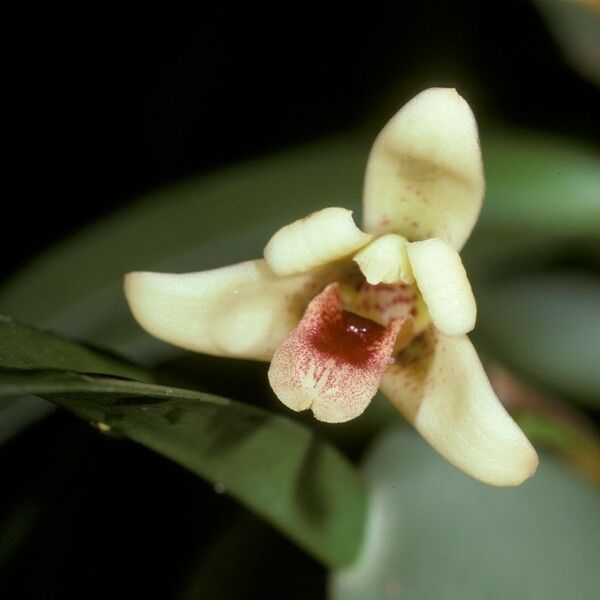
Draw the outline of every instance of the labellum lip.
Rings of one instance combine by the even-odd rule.
[[[375,394],[393,351],[395,341],[405,320],[396,318],[386,327],[343,309],[338,283],[332,283],[312,300],[297,327],[275,352],[269,371],[269,381],[278,398],[287,406],[296,411],[312,408],[316,418],[328,422],[345,422],[361,414]]]
[[[312,332],[311,341],[317,351],[330,356],[340,363],[347,363],[355,366],[366,365],[373,359],[376,354],[380,340],[385,336],[386,327],[345,310],[341,310],[341,314],[334,314],[323,320],[319,328]]]

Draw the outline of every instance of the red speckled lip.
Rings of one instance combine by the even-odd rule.
[[[388,323],[394,318],[404,318],[408,316],[416,316],[416,307],[417,295],[412,287],[406,284],[400,284],[396,285],[384,284],[371,285],[363,281],[357,291],[356,299],[354,300],[353,307],[364,316],[376,318],[384,323]]]
[[[386,328],[370,320],[341,309],[341,307],[335,306],[329,310],[325,309],[309,334],[310,342],[318,352],[328,355],[337,361],[343,363],[348,363],[355,366],[368,365],[377,354],[381,341],[385,336]]]
[[[273,389],[281,401],[294,410],[312,409],[318,419],[330,422],[344,422],[362,413],[376,392],[393,350],[395,341],[404,320],[396,318],[386,327],[347,311],[343,307],[338,284],[333,282],[312,300],[297,327],[275,352],[269,372],[269,380]]]

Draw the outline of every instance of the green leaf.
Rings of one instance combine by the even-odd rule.
[[[144,381],[153,381],[153,375],[145,369],[112,354],[76,343],[48,332],[40,331],[6,317],[0,316],[0,365],[14,369],[49,369],[70,370],[132,378]],[[52,405],[38,398],[19,398],[20,390],[15,388],[13,397],[0,399],[0,443],[14,435],[29,424],[42,418],[52,411]]]
[[[600,406],[600,371],[598,367],[600,331],[600,280],[591,276],[573,273],[556,273],[500,282],[478,289],[479,310],[476,334],[488,351],[526,376],[569,396],[578,398],[593,406]]]
[[[370,143],[378,131],[374,130],[324,141],[157,190],[128,207],[84,229],[41,256],[0,288],[0,312],[115,350],[145,363],[171,359],[180,351],[148,336],[132,319],[122,293],[122,275],[131,270],[188,271],[218,267],[258,256],[273,231],[290,220],[329,204],[357,209],[360,203],[363,174]],[[569,142],[527,137],[515,133],[497,140],[493,132],[482,131],[488,183],[488,197],[475,238],[467,247],[469,267],[474,267],[472,277],[481,278],[506,268],[506,260],[523,262],[533,243],[538,254],[557,249],[554,236],[589,234],[597,229],[599,174],[597,153],[573,147]],[[507,242],[499,248],[496,238],[489,243],[494,232]],[[524,233],[518,245],[508,233]],[[25,422],[30,410],[24,409],[21,420]]]
[[[9,335],[3,338],[3,349],[0,353],[0,397],[35,394],[66,408],[83,418],[98,424],[101,430],[127,437],[156,451],[216,485],[216,489],[227,492],[270,522],[327,565],[342,565],[353,558],[361,543],[366,506],[364,484],[351,465],[338,450],[320,440],[310,429],[284,417],[247,405],[208,394],[95,374],[113,368],[112,358],[45,333],[4,321],[0,324]],[[69,371],[57,369],[59,364]]]
[[[75,374],[48,372],[20,372],[0,371],[0,393],[34,393],[73,411],[81,417],[105,425],[113,432],[143,444],[215,484],[218,491],[225,491],[266,519],[327,565],[342,565],[353,558],[360,544],[366,503],[365,492],[361,481],[351,466],[337,450],[320,440],[308,429],[284,417],[228,400],[205,394],[135,382]]]
[[[5,398],[0,398],[0,444],[9,439],[33,423],[40,420],[52,412],[54,408],[52,404],[36,397],[18,398],[13,398],[9,397]]]
[[[512,133],[486,137],[484,132],[482,140],[487,183],[486,199],[477,230],[483,233],[490,229],[531,235],[540,233],[562,237],[600,234],[600,156],[597,151],[579,144],[540,135]]]
[[[81,231],[32,263],[0,290],[0,311],[13,315],[24,321],[87,340],[99,345],[123,351],[133,358],[158,360],[167,358],[174,353],[167,345],[152,339],[137,326],[129,314],[122,292],[122,275],[131,270],[187,271],[213,268],[260,256],[264,246],[274,231],[291,220],[328,205],[357,207],[370,139],[358,140],[348,136],[300,148],[287,153],[250,162],[162,189],[150,194],[136,203]]]
[[[135,359],[167,360],[175,351],[144,334],[129,315],[122,292],[122,274],[132,270],[187,271],[218,267],[259,256],[273,231],[293,219],[328,205],[359,209],[365,162],[376,131],[363,131],[351,136],[334,138],[161,189],[85,229],[43,255],[0,289],[0,312],[120,351]],[[493,230],[501,230],[505,240],[507,231],[549,233],[560,236],[597,233],[600,213],[600,159],[597,153],[573,145],[568,141],[511,134],[500,137],[489,131],[482,131],[488,186],[487,201],[477,231],[485,241]],[[473,243],[473,254],[477,254],[477,242]],[[518,245],[510,243],[507,251]]]
[[[365,463],[365,473],[371,485],[372,505],[365,546],[359,560],[350,568],[333,574],[330,591],[332,600],[430,599],[457,598],[468,600],[511,598],[557,600],[600,597],[600,573],[596,562],[600,552],[600,496],[596,490],[559,466],[550,458],[542,456],[540,468],[531,480],[517,488],[494,488],[475,482],[446,463],[412,432],[395,430],[380,440]]]
[[[149,371],[112,354],[80,344],[48,332],[33,328],[7,317],[0,316],[0,365],[5,368],[16,369],[53,369],[110,375],[148,381],[153,379]]]

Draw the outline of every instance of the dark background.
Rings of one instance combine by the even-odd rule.
[[[40,250],[96,218],[132,201],[138,194],[180,178],[349,128],[367,117],[384,99],[395,94],[394,108],[422,89],[433,85],[455,85],[475,106],[480,123],[492,118],[516,126],[542,128],[589,136],[596,102],[595,90],[564,64],[559,51],[533,5],[523,0],[488,6],[473,2],[371,2],[352,7],[346,2],[331,0],[317,3],[283,3],[277,7],[241,7],[225,3],[221,9],[192,2],[159,7],[107,6],[103,3],[13,3],[4,21],[9,28],[5,93],[9,98],[5,193],[3,202],[5,233],[1,239],[1,269],[6,275]]]
[[[535,8],[524,0],[492,4],[461,2],[364,3],[357,7],[331,0],[317,3],[288,3],[272,8],[225,5],[218,9],[191,2],[159,8],[120,5],[112,8],[102,3],[12,3],[4,18],[8,30],[4,93],[8,97],[6,150],[0,268],[4,278],[45,247],[101,216],[129,203],[144,192],[177,179],[347,129],[364,121],[393,95],[398,107],[419,90],[434,85],[456,85],[475,106],[480,123],[497,123],[591,138],[598,93],[567,66]],[[0,595],[12,598],[125,597],[167,598],[185,583],[183,574],[206,555],[222,539],[222,532],[241,519],[242,542],[253,548],[253,589],[229,595],[214,590],[208,598],[255,597],[320,598],[326,575],[317,564],[208,485],[150,452],[125,442],[107,439],[67,414],[58,413],[17,437],[0,450],[0,472],[4,481],[0,509],[0,533],[21,528],[26,534],[0,567]],[[239,566],[233,553],[214,572],[221,590],[235,588]],[[294,589],[289,589],[289,573],[294,572]]]

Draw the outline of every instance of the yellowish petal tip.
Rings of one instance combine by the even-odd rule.
[[[432,331],[414,347],[396,357],[396,361],[383,378],[382,390],[431,445],[450,462],[475,479],[493,486],[518,486],[535,473],[539,460],[536,452],[529,440],[509,415],[494,392],[475,350],[466,336],[447,337]]]
[[[518,486],[522,484],[535,474],[539,465],[539,457],[533,446],[530,444],[528,456],[524,456],[522,470],[518,473],[516,473],[513,479],[509,481],[496,484],[502,486]]]
[[[435,236],[441,237],[458,249],[462,248],[474,225],[482,204],[485,187],[477,126],[474,115],[468,104],[455,88],[437,88],[425,89],[412,99],[394,115],[375,140],[368,162],[364,187],[364,226],[366,231],[379,234],[393,232],[403,235],[411,241]]]
[[[283,276],[301,273],[340,259],[350,255],[371,241],[373,236],[363,233],[355,224],[350,210],[337,207],[329,207],[313,213],[280,229],[271,237],[264,250],[264,257],[272,271],[279,276]]]

